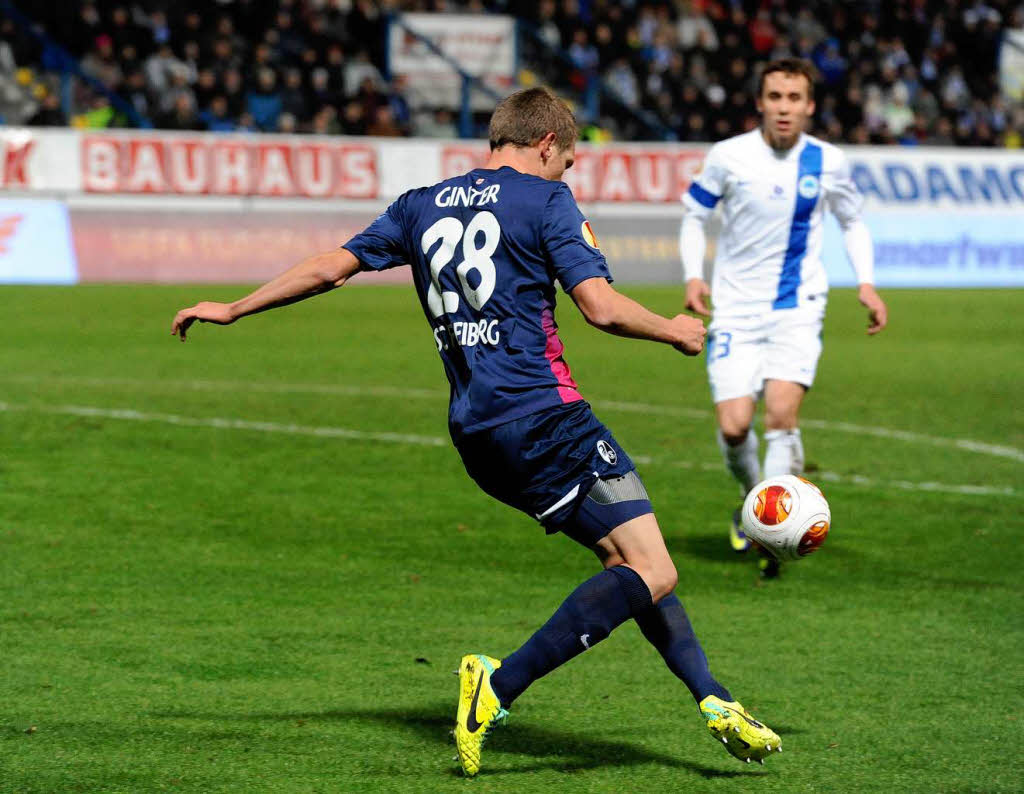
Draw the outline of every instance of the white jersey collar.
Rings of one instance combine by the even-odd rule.
[[[797,156],[807,142],[807,136],[805,132],[801,132],[797,141],[790,149],[783,152],[774,149],[767,141],[762,127],[758,127],[754,132],[764,151],[768,153],[777,160],[785,161]]]

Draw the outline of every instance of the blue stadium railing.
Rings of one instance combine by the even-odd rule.
[[[677,135],[654,114],[644,109],[631,107],[613,90],[602,83],[599,74],[585,75],[586,84],[579,101],[583,118],[587,122],[599,122],[601,103],[612,105],[621,113],[633,119],[653,138],[661,140],[677,140]],[[477,89],[490,97],[496,102],[504,98],[476,77],[470,74],[455,60],[442,51],[435,42],[411,28],[402,19],[400,14],[390,15],[389,20],[400,27],[445,61],[462,78],[462,89],[459,131],[461,138],[476,137],[470,102],[470,92]],[[520,18],[517,22],[517,50],[522,53],[521,39],[526,39],[532,46],[557,63],[568,72],[578,71],[567,51],[549,45],[540,35],[536,27]]]
[[[13,21],[21,30],[41,44],[43,49],[42,63],[44,68],[57,72],[61,75],[61,99],[64,112],[69,118],[72,114],[71,97],[72,77],[77,77],[107,99],[115,110],[123,115],[133,127],[152,128],[153,124],[149,119],[138,112],[135,107],[97,80],[84,72],[78,60],[48,35],[42,27],[30,17],[16,8],[9,0],[0,0],[0,13]]]
[[[484,93],[493,99],[497,104],[503,97],[477,77],[469,74],[458,61],[448,55],[432,40],[413,29],[403,20],[401,14],[390,14],[388,18],[389,23],[398,25],[405,32],[420,42],[432,52],[443,60],[459,75],[462,81],[459,124],[459,133],[461,138],[469,138],[476,137],[476,131],[471,108],[471,92],[475,89]],[[389,35],[385,27],[385,36]]]

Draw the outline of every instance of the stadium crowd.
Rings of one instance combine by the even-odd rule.
[[[815,132],[828,140],[856,143],[963,145],[1020,147],[1024,141],[1024,105],[1000,93],[998,57],[1005,30],[1024,28],[1024,7],[1013,0],[905,0],[861,2],[645,0],[501,0],[374,2],[365,0],[85,0],[68,6],[16,4],[55,42],[77,60],[83,72],[126,101],[139,116],[164,129],[225,131],[240,130],[390,136],[456,137],[455,115],[448,110],[420,107],[400,77],[387,81],[385,35],[388,13],[414,11],[515,14],[528,32],[523,77],[542,80],[579,98],[599,87],[604,100],[591,119],[582,100],[579,114],[592,130],[622,138],[653,137],[651,126],[636,121],[640,115],[656,118],[661,136],[687,141],[716,141],[755,126],[756,63],[790,54],[811,59],[821,74]],[[100,127],[130,122],[96,86],[78,79],[62,94],[58,75],[66,66],[65,57],[8,18],[0,22],[0,114],[6,123]]]

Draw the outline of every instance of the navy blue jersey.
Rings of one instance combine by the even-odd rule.
[[[343,245],[360,260],[363,269],[381,270],[411,264],[416,288],[451,386],[449,425],[454,439],[555,406],[582,399],[563,356],[554,316],[556,302],[555,279],[567,293],[583,280],[595,277],[611,280],[606,260],[566,184],[551,181],[503,167],[497,170],[477,169],[429,187],[411,190],[398,198],[366,230]]]

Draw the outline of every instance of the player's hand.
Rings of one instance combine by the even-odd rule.
[[[172,335],[180,336],[181,340],[185,342],[187,331],[195,321],[204,322],[209,322],[221,325],[228,325],[236,319],[229,304],[213,302],[202,302],[191,307],[183,309],[177,313],[173,321],[171,331]]]
[[[711,316],[706,304],[706,300],[710,295],[710,291],[707,283],[702,279],[692,279],[686,282],[685,297],[685,308],[694,312],[702,316]]]
[[[672,345],[677,350],[689,356],[695,356],[702,352],[707,332],[702,320],[685,314],[680,314],[671,319],[678,333],[678,341]]]
[[[870,336],[876,334],[887,325],[887,306],[871,284],[861,284],[859,288],[858,297],[862,305],[868,309],[869,317],[867,332]]]

